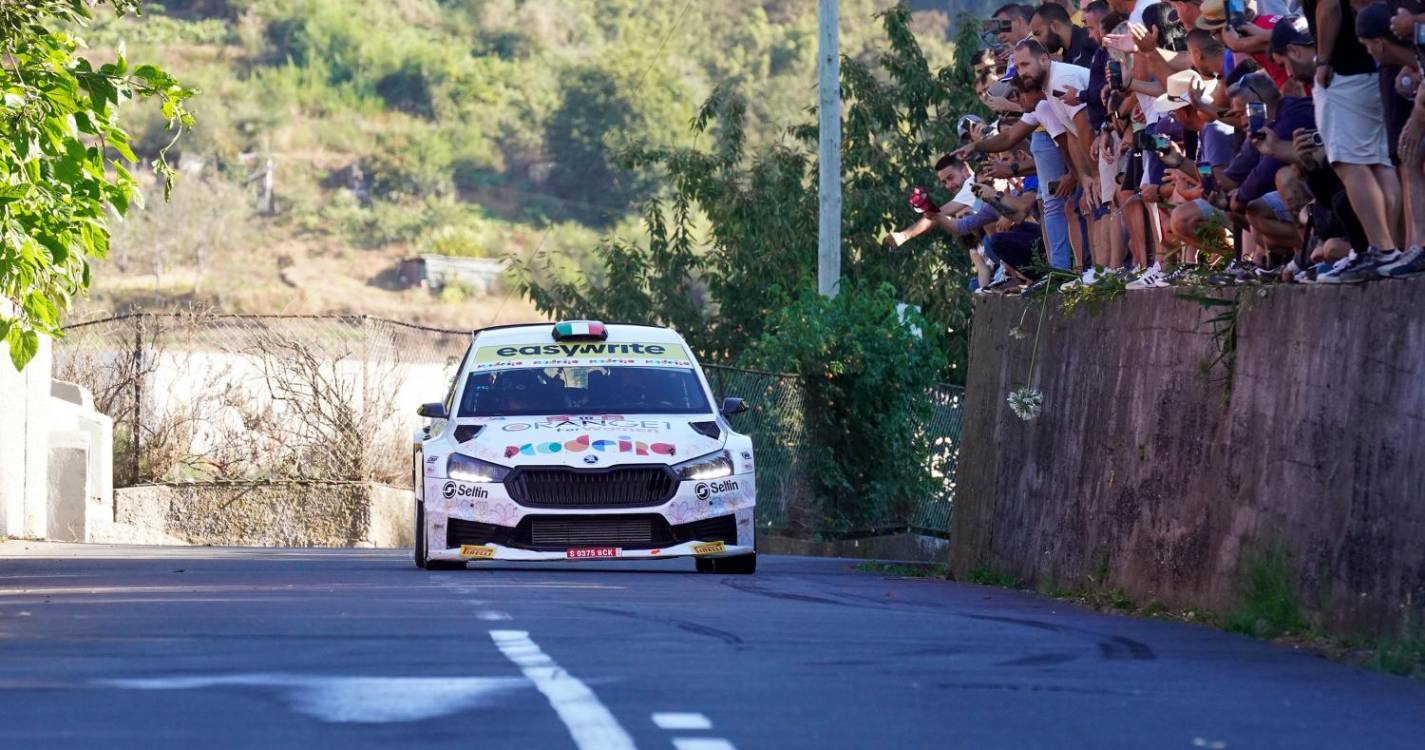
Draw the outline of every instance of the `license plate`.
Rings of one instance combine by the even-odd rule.
[[[694,545],[692,549],[693,554],[698,555],[723,553],[725,550],[725,543],[718,540],[718,542]]]
[[[620,548],[608,547],[597,547],[595,548],[572,548],[568,549],[566,554],[568,559],[609,558],[620,557]]]

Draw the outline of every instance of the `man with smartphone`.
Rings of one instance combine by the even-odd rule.
[[[964,159],[975,153],[996,153],[1008,150],[1032,134],[1031,151],[1034,157],[1039,182],[1043,185],[1054,183],[1057,189],[1044,197],[1044,229],[1053,267],[1068,269],[1075,260],[1082,264],[1082,257],[1074,258],[1075,243],[1071,241],[1070,226],[1064,211],[1065,200],[1072,199],[1079,185],[1091,187],[1096,179],[1089,156],[1092,134],[1083,102],[1071,107],[1062,97],[1070,86],[1079,92],[1088,86],[1088,69],[1053,61],[1040,43],[1031,38],[1018,43],[1012,56],[1018,80],[1026,90],[1048,94],[1017,123],[1001,130],[999,134],[961,147],[954,155]],[[1087,281],[1093,281],[1092,268],[1085,271]],[[1042,144],[1036,129],[1044,128]]]

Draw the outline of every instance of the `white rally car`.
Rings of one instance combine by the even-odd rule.
[[[755,573],[754,517],[755,495],[753,446],[749,437],[732,431],[726,417],[747,409],[741,399],[729,398],[716,410],[708,383],[685,341],[670,329],[651,326],[575,321],[559,323],[492,327],[476,331],[443,403],[424,404],[419,411],[431,424],[415,435],[413,459],[415,494],[415,564],[421,568],[458,568],[473,560],[562,560],[695,558],[698,572]]]

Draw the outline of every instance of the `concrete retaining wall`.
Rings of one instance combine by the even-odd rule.
[[[1142,601],[1157,599],[1171,606],[1230,609],[1240,601],[1242,575],[1254,560],[1275,550],[1285,554],[1298,592],[1318,624],[1342,633],[1394,631],[1425,599],[1425,278],[1345,288],[1277,287],[1242,292],[1237,321],[1236,353],[1229,380],[1221,368],[1205,375],[1203,365],[1217,350],[1204,320],[1216,312],[1177,298],[1178,289],[1131,293],[1106,304],[1097,316],[1081,310],[1065,319],[1051,311],[1040,342],[1039,366],[1032,379],[1045,395],[1042,416],[1025,423],[1009,410],[1005,396],[1025,383],[1040,307],[1014,298],[977,297],[951,553],[952,570],[962,578],[977,566],[1014,575],[1032,584],[1121,587]],[[1028,336],[1010,336],[1018,325]]]
[[[240,484],[148,485],[118,489],[115,496],[115,523],[90,535],[90,541],[109,543],[176,544],[289,547],[408,547],[412,546],[412,492],[373,484],[281,484]]]

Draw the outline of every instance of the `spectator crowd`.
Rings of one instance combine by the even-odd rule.
[[[1190,284],[1228,285],[1271,282],[1342,284],[1403,277],[1425,271],[1425,98],[1421,93],[1421,52],[1425,47],[1425,0],[1356,3],[1344,0],[1095,0],[1077,8],[1067,0],[1039,5],[1006,4],[983,23],[984,48],[975,64],[975,90],[993,117],[964,114],[956,125],[961,145],[934,164],[936,180],[953,198],[942,203],[920,186],[909,195],[919,220],[886,239],[895,248],[936,229],[966,238],[977,275],[971,285],[983,292],[1033,292],[1059,279],[1064,287],[1118,283],[1131,290]]]

